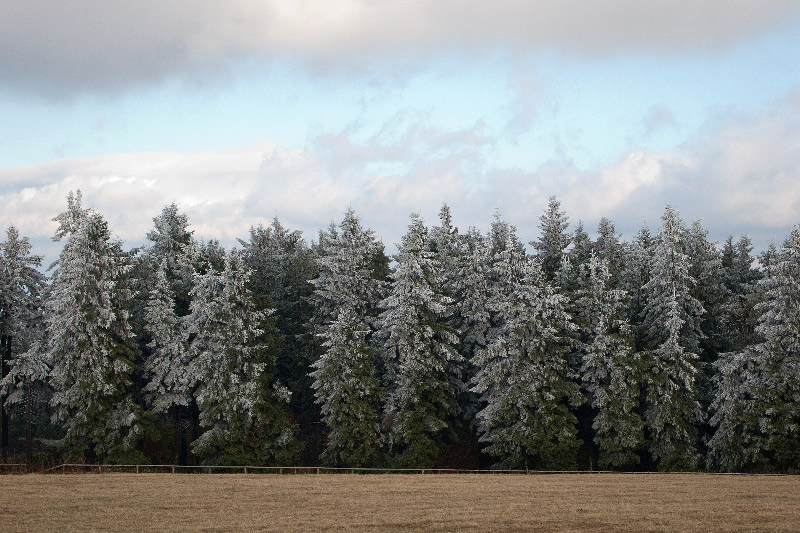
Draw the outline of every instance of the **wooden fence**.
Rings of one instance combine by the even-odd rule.
[[[118,472],[143,473],[169,473],[173,474],[186,473],[232,473],[255,474],[264,473],[281,474],[330,474],[335,473],[358,474],[508,474],[545,473],[541,471],[511,470],[479,470],[436,468],[376,468],[305,466],[267,466],[183,465],[155,464],[126,465],[122,464],[91,464],[67,463],[45,469],[43,473],[66,473],[89,472],[101,473]]]
[[[141,464],[137,465],[111,464],[92,464],[66,463],[42,470],[41,473],[136,473],[201,474],[226,473],[255,474],[404,474],[412,475],[443,474],[535,475],[547,475],[560,474],[583,475],[619,474],[632,475],[672,474],[693,475],[777,476],[784,476],[789,474],[760,474],[738,473],[700,472],[640,472],[553,470],[517,470],[430,468],[373,468],[306,466],[240,466],[198,465],[194,466],[163,464]],[[0,464],[0,473],[24,473],[29,471],[25,464]]]
[[[28,465],[24,463],[0,463],[0,474],[9,473],[24,473],[28,472]]]

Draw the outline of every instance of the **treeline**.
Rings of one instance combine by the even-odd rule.
[[[555,197],[540,218],[540,233],[530,256],[515,230],[497,214],[487,233],[453,227],[448,206],[442,207],[438,225],[429,227],[414,214],[393,260],[351,209],[310,243],[275,220],[267,227],[255,226],[237,248],[227,250],[216,241],[196,242],[185,214],[173,203],[156,216],[145,247],[125,251],[100,213],[83,207],[80,194],[70,194],[54,239],[65,243],[47,278],[40,271],[42,258],[32,254],[30,242],[11,227],[0,247],[0,332],[2,336],[2,450],[6,458],[135,463],[374,466],[561,469],[694,470],[797,472],[800,465],[800,228],[795,228],[780,249],[773,245],[756,259],[747,236],[716,245],[698,221],[687,227],[672,207],[665,208],[657,234],[643,227],[628,243],[621,240],[612,222],[602,218],[593,241],[580,222],[572,228]]]

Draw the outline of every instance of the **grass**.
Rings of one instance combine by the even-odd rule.
[[[533,531],[796,531],[800,522],[800,477],[681,475],[356,475],[344,474],[314,475],[84,474],[50,475],[0,475],[0,531],[145,531],[149,530],[196,531]]]

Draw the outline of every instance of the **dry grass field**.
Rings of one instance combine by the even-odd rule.
[[[47,475],[0,475],[0,531],[147,531],[151,530],[196,531],[578,531],[797,531],[800,527],[800,477],[769,477],[690,475],[358,475],[346,474],[321,475],[81,474]]]

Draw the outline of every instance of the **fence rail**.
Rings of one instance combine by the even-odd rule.
[[[28,471],[28,465],[24,463],[0,463],[0,474],[7,473],[24,473]]]
[[[141,473],[195,474],[230,473],[257,474],[414,474],[422,475],[433,474],[478,474],[501,475],[547,475],[560,474],[583,475],[622,474],[631,475],[673,474],[692,475],[755,476],[784,476],[789,474],[764,474],[701,472],[625,472],[598,470],[589,471],[581,470],[515,470],[432,468],[387,468],[304,466],[232,466],[210,465],[132,464],[94,464],[66,463],[42,470],[42,473],[106,473],[119,472],[140,474]],[[0,464],[0,474],[12,472],[23,473],[28,471],[26,464]]]

